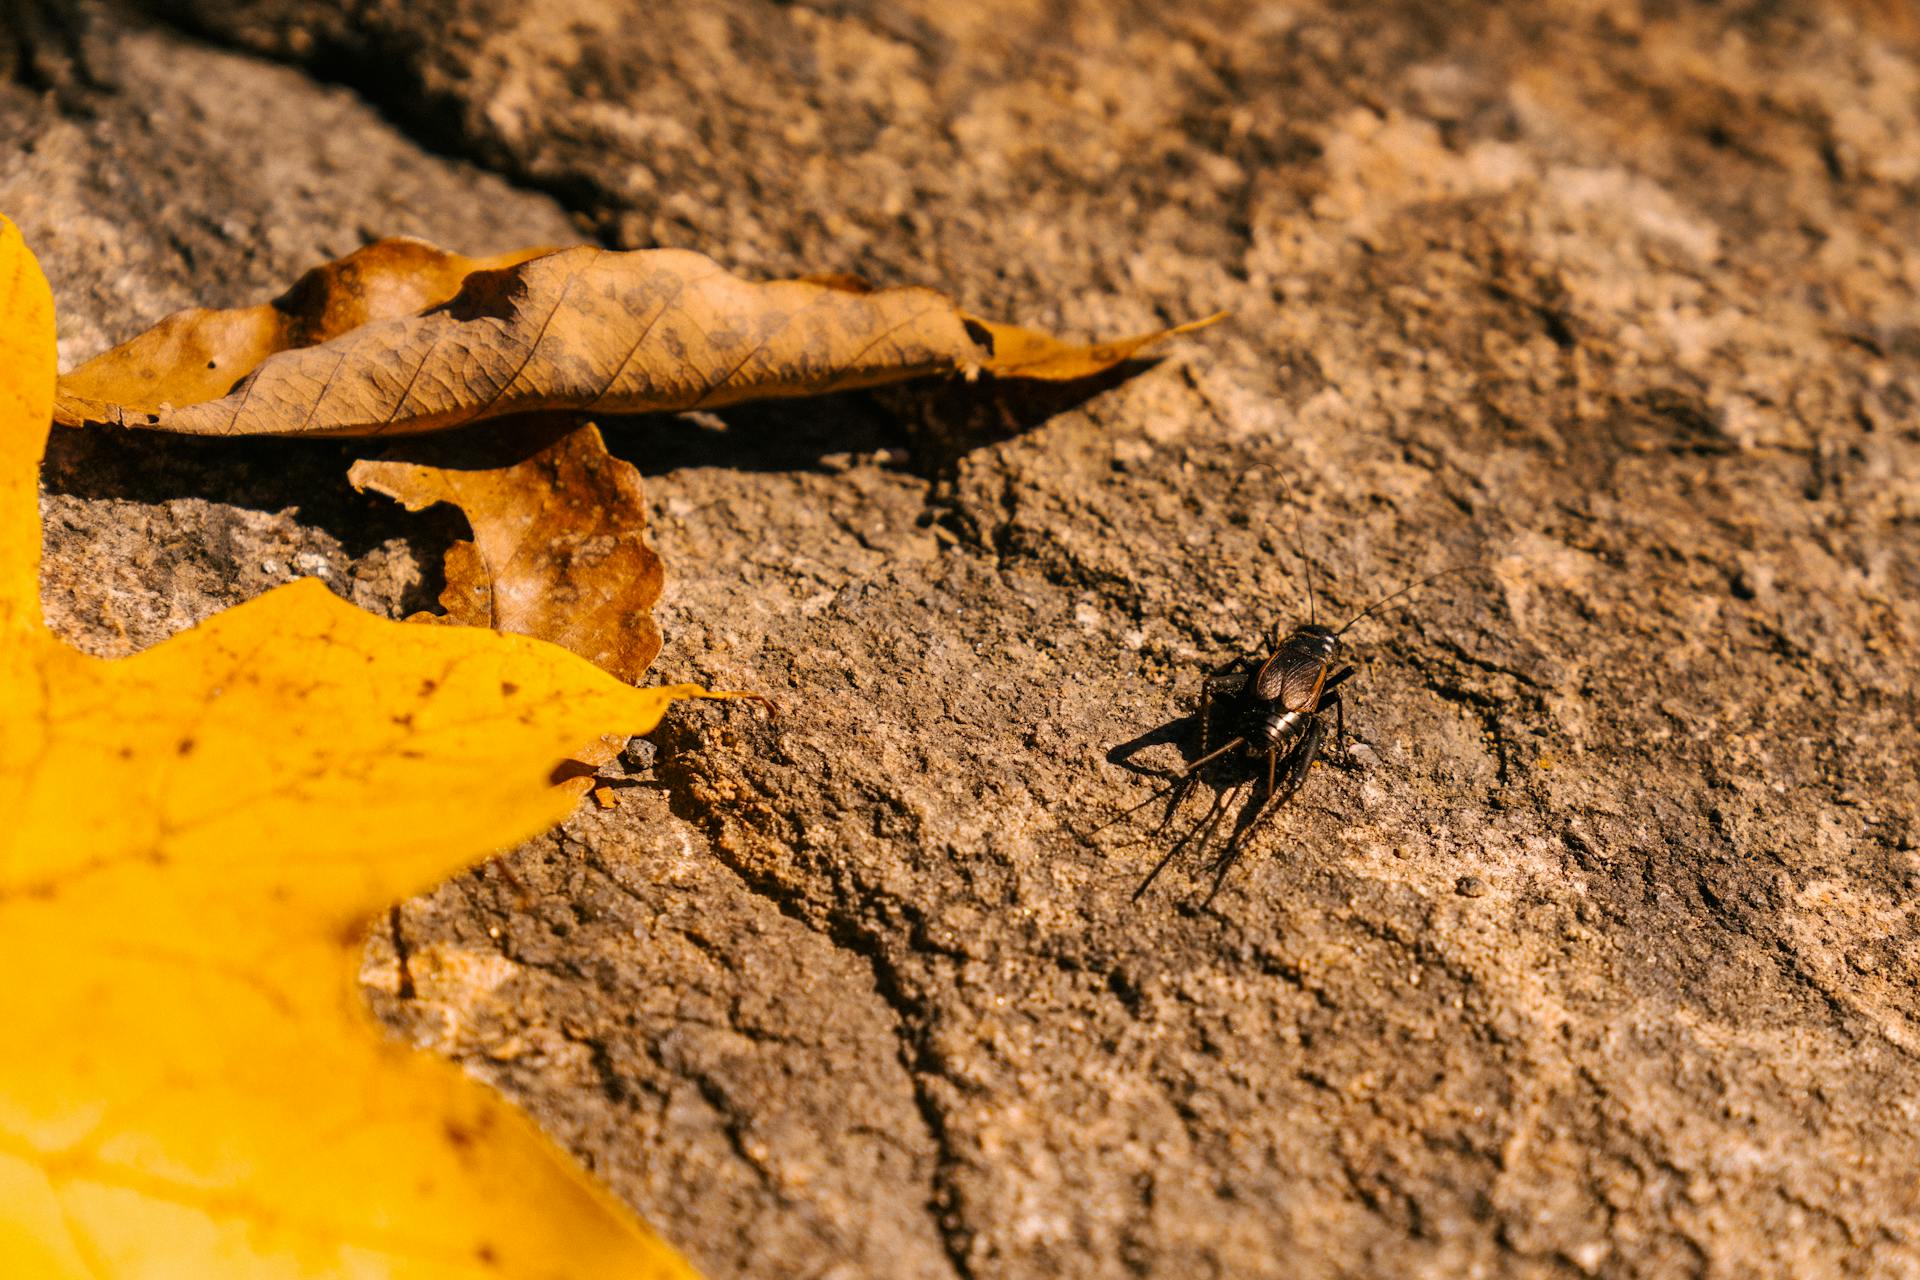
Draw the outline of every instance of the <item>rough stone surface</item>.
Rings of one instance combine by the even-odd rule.
[[[647,469],[669,581],[659,674],[772,693],[780,715],[697,706],[672,717],[620,801],[396,911],[369,943],[368,990],[395,1027],[498,1082],[715,1276],[1908,1276],[1920,1263],[1920,137],[1920,21],[1898,0],[1688,6],[1618,0],[1525,5],[879,3],[199,2],[106,17],[94,40],[117,93],[56,102],[0,87],[0,196],[53,276],[69,363],[182,304],[250,301],[369,236],[409,231],[476,253],[590,232],[616,245],[688,244],[750,272],[845,271],[948,288],[977,310],[1078,332],[1131,330],[1228,307],[1236,317],[1136,375],[1063,395],[939,386],[608,427],[609,443]],[[430,598],[449,522],[414,519],[344,489],[348,445],[59,437],[47,468],[48,615],[77,644],[125,653],[300,572],[394,614]],[[1473,564],[1350,633],[1363,670],[1347,689],[1357,767],[1318,769],[1212,896],[1199,857],[1177,862],[1137,905],[1128,896],[1205,798],[1158,833],[1151,815],[1079,838],[1155,785],[1119,764],[1168,769],[1202,672],[1304,613],[1303,554],[1327,618],[1447,563]]]

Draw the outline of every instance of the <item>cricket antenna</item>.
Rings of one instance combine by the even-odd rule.
[[[1379,609],[1413,590],[1431,583],[1442,577],[1477,567],[1472,564],[1457,564],[1440,570],[1428,576],[1404,585],[1390,594],[1378,599],[1355,615],[1336,631],[1335,635],[1344,635],[1345,631]]]
[[[1294,532],[1296,553],[1302,563],[1306,588],[1309,599],[1310,625],[1317,623],[1317,609],[1313,584],[1311,564],[1304,552],[1304,541],[1301,535],[1298,504],[1295,500],[1284,467],[1275,467],[1281,481]]]

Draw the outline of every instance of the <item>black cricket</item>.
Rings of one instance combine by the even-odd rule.
[[[1243,810],[1213,866],[1214,880],[1208,901],[1216,894],[1254,831],[1295,793],[1326,748],[1327,712],[1333,713],[1333,748],[1328,757],[1349,768],[1340,686],[1356,672],[1352,665],[1339,665],[1345,633],[1360,621],[1413,590],[1466,566],[1453,566],[1406,585],[1373,602],[1336,629],[1318,623],[1310,566],[1302,555],[1311,619],[1283,636],[1276,622],[1264,656],[1241,656],[1203,680],[1198,717],[1201,753],[1165,788],[1105,823],[1099,831],[1172,792],[1164,830],[1202,771],[1239,751],[1254,776],[1216,792],[1211,807],[1187,834],[1173,844],[1131,895],[1137,901],[1172,860],[1198,836],[1203,848],[1227,813],[1228,798],[1248,781],[1265,784],[1253,803]],[[1224,720],[1234,735],[1216,748],[1210,742],[1218,704],[1223,704]]]

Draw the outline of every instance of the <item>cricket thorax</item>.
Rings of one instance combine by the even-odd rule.
[[[1284,639],[1257,674],[1250,692],[1263,711],[1311,714],[1317,706],[1321,687],[1340,646],[1339,636],[1326,628],[1309,625],[1298,628]]]

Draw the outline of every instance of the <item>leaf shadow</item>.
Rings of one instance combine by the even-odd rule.
[[[610,451],[653,475],[692,467],[757,472],[838,471],[850,457],[869,456],[933,482],[951,478],[969,452],[1022,435],[1156,365],[1157,358],[1128,361],[1100,375],[1057,384],[1016,379],[920,379],[901,384],[804,398],[769,400],[685,413],[598,418]]]
[[[970,451],[1017,436],[1157,364],[1157,360],[1133,360],[1095,377],[1064,383],[994,380],[932,379],[803,399],[762,401],[711,411],[599,419],[609,451],[652,475],[698,466],[760,472],[844,470],[850,457],[866,455],[934,481],[952,476]],[[358,559],[396,539],[413,548],[422,577],[407,590],[403,611],[436,610],[446,548],[470,535],[464,516],[444,504],[414,514],[381,495],[356,491],[346,478],[354,460],[380,455],[396,441],[364,438],[203,437],[103,427],[55,428],[49,434],[42,474],[46,491],[93,501],[123,501],[152,506],[193,502],[276,514],[285,513],[333,538],[348,557]],[[429,437],[447,460],[469,456],[479,466],[499,448],[497,424],[487,423]],[[218,520],[208,522],[216,545],[223,536]]]
[[[256,437],[220,439],[101,427],[74,428],[54,427],[49,435],[41,474],[46,492],[90,500],[159,506],[185,503],[246,509],[270,514],[291,513],[299,522],[331,536],[346,555],[355,560],[397,539],[417,550],[422,576],[402,603],[405,611],[432,608],[442,586],[441,565],[446,547],[469,534],[463,516],[444,506],[413,514],[381,495],[356,492],[347,480],[347,469],[356,458],[379,452],[381,442],[327,438],[310,440]],[[221,556],[219,521],[208,521],[217,543],[205,550]]]

